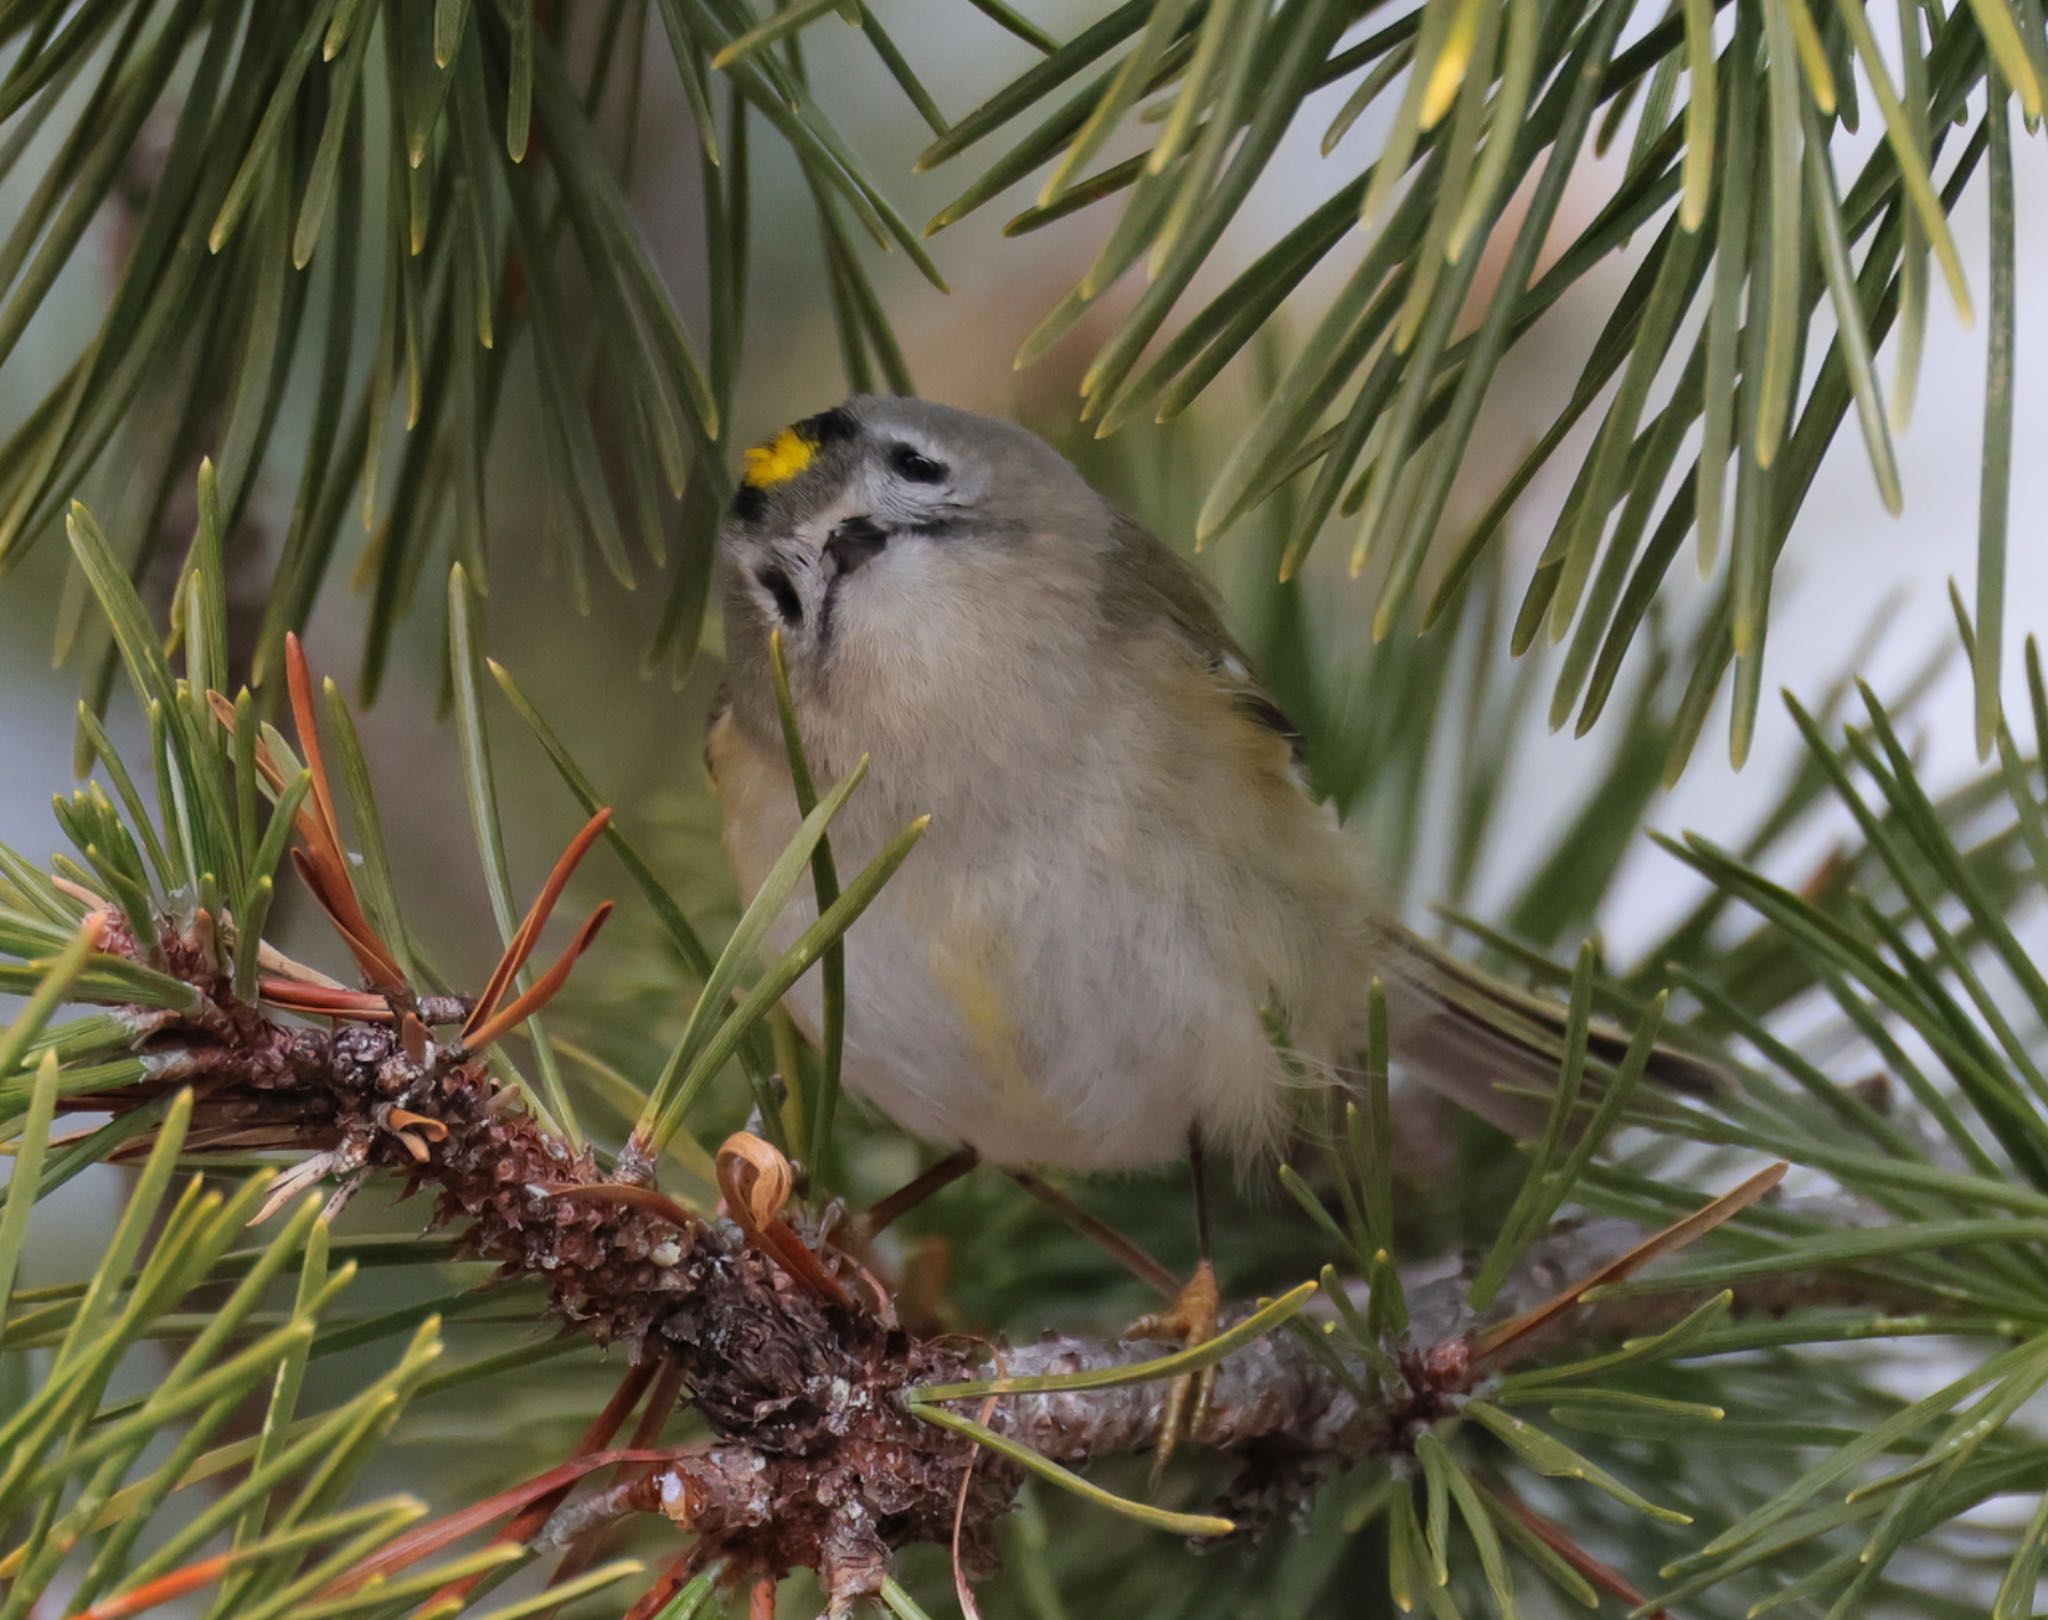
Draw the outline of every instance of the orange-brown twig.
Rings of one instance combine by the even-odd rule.
[[[474,1045],[473,1031],[487,1023],[507,990],[536,947],[540,935],[570,877],[613,816],[609,807],[599,809],[582,827],[562,853],[496,965],[463,1030],[464,1042]]]
[[[578,958],[588,950],[612,912],[612,903],[608,901],[601,904],[586,921],[562,956],[528,990],[490,1017],[479,1019],[473,1012],[460,1042],[465,1050],[479,1050],[490,1045],[546,1006],[565,984]]]
[[[370,922],[356,892],[321,747],[309,665],[295,633],[286,637],[287,684],[295,729],[310,780],[310,788],[295,817],[294,825],[302,846],[292,851],[293,865],[371,983],[382,992],[407,992],[406,979],[390,950]],[[255,764],[274,794],[283,790],[286,778],[267,744],[258,738],[254,752]],[[231,732],[239,722],[234,704],[223,693],[208,691],[207,699],[218,721]]]
[[[653,1187],[614,1182],[584,1183],[557,1183],[542,1184],[551,1195],[571,1201],[613,1204],[641,1209],[657,1215],[681,1228],[695,1224],[698,1218],[691,1210]]]
[[[449,1134],[448,1126],[441,1120],[400,1107],[393,1107],[386,1117],[393,1128],[414,1130],[436,1142],[445,1141]]]
[[[1641,1608],[1647,1601],[1643,1594],[1616,1571],[1585,1549],[1561,1527],[1531,1509],[1514,1493],[1504,1487],[1481,1484],[1491,1497],[1533,1535],[1595,1587],[1605,1591],[1633,1611]],[[1672,1620],[1667,1610],[1659,1608],[1647,1612],[1644,1620]]]
[[[265,974],[258,979],[258,994],[262,1001],[292,1011],[314,1016],[377,1022],[391,1022],[397,1016],[385,998],[368,992],[329,988]]]
[[[293,852],[295,863],[371,982],[382,990],[405,991],[405,975],[369,921],[356,894],[321,749],[309,667],[296,634],[286,634],[287,683],[295,728],[311,781],[308,803],[311,814],[300,818],[299,827],[307,849]]]
[[[628,1449],[645,1450],[654,1447],[680,1400],[684,1383],[681,1369],[674,1361],[664,1359],[628,1442]],[[563,1585],[582,1573],[594,1560],[610,1524],[601,1522],[577,1537],[547,1579],[549,1588]],[[636,1466],[623,1464],[613,1471],[611,1485],[616,1486],[625,1482]],[[636,1465],[643,1478],[653,1473],[654,1465]]]
[[[233,1553],[220,1553],[171,1571],[130,1591],[96,1602],[84,1610],[73,1613],[67,1620],[126,1620],[213,1584],[225,1573],[234,1561]]]
[[[1475,1362],[1495,1355],[1553,1321],[1596,1287],[1620,1281],[1652,1261],[1695,1241],[1759,1200],[1782,1180],[1790,1165],[1781,1160],[1745,1180],[1735,1188],[1647,1238],[1531,1310],[1480,1333],[1471,1342],[1471,1358]]]
[[[328,847],[337,852],[344,848],[319,738],[310,668],[297,634],[288,630],[285,641],[285,659],[289,700],[304,762],[312,781],[310,801],[319,819]]]
[[[654,1361],[642,1361],[630,1367],[618,1387],[585,1432],[568,1462],[606,1447],[644,1393],[656,1370]],[[531,1542],[566,1497],[576,1481],[572,1479],[525,1504],[496,1538],[497,1542],[524,1545]],[[465,1598],[485,1577],[480,1573],[452,1581],[435,1593],[424,1607],[431,1611],[447,1600]]]
[[[732,1133],[716,1155],[717,1179],[728,1213],[755,1244],[773,1256],[784,1270],[822,1297],[851,1309],[853,1300],[781,1215],[793,1192],[794,1175],[787,1159],[769,1143],[745,1131]]]
[[[597,1451],[573,1458],[506,1490],[406,1532],[357,1563],[322,1591],[322,1599],[346,1595],[377,1574],[394,1574],[479,1531],[507,1513],[516,1512],[563,1492],[593,1471],[621,1463],[670,1463],[686,1453],[676,1448],[646,1450]]]
[[[622,1616],[622,1620],[654,1620],[691,1578],[701,1555],[699,1547],[692,1546],[671,1560],[654,1583]]]

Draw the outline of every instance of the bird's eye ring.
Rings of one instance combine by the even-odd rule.
[[[897,444],[891,448],[889,460],[892,471],[906,481],[920,483],[938,483],[946,477],[946,468],[907,444]]]

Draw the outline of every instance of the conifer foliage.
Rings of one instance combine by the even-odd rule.
[[[81,665],[80,786],[54,801],[65,850],[43,862],[0,846],[0,1422],[0,1617],[295,1616],[1090,1615],[2033,1615],[2048,1552],[2048,1465],[2034,1408],[2048,1378],[2048,985],[2025,934],[2048,877],[2048,681],[2030,639],[2017,701],[2000,701],[2017,285],[2013,146],[2039,132],[2048,50],[2039,0],[1674,0],[1128,0],[1069,7],[1059,29],[990,0],[948,18],[1014,56],[1014,74],[971,109],[932,92],[891,0],[603,0],[0,0],[0,175],[26,199],[0,238],[0,377],[11,381],[97,220],[129,218],[118,277],[81,344],[0,444],[0,568],[64,547],[59,651]],[[1391,1072],[1383,1019],[1288,1161],[1220,1237],[1224,1330],[1192,1348],[1119,1336],[1188,1234],[1160,1183],[1028,1189],[983,1171],[885,1232],[876,1204],[905,1144],[837,1095],[849,929],[919,842],[916,820],[863,869],[834,863],[830,829],[862,778],[815,782],[782,693],[803,825],[752,903],[720,930],[645,806],[610,803],[484,621],[487,582],[545,562],[591,612],[640,579],[666,593],[654,655],[681,671],[699,659],[749,308],[753,175],[763,142],[781,147],[806,186],[849,387],[909,389],[878,256],[900,255],[941,295],[938,255],[1015,187],[1012,235],[1092,210],[1100,240],[1016,358],[1083,348],[1075,449],[1150,514],[1258,559],[1248,638],[1313,744],[1319,785],[1457,945],[1570,1009],[1542,1130],[1522,1144],[1431,1113]],[[1725,692],[1738,763],[1759,726],[1774,574],[1829,447],[1863,455],[1888,506],[1935,298],[1988,340],[1976,577],[1946,651],[1892,693],[1843,677],[1775,716],[1805,751],[1743,827],[1672,839],[1643,825]],[[1469,528],[1445,519],[1505,355],[1589,276],[1619,260],[1630,273],[1562,406]],[[436,970],[459,951],[397,878],[376,788],[403,764],[461,784],[499,937],[479,983]],[[297,634],[345,570],[360,588],[362,701],[376,699],[409,617],[444,638],[448,715],[419,714],[416,760],[379,758]],[[846,24],[877,58],[958,194],[920,229],[812,93],[818,31]],[[635,205],[645,87],[659,82],[694,120],[706,319],[686,323]],[[1516,741],[1538,717],[1590,731],[1577,811],[1524,871],[1496,859]],[[515,405],[537,413],[551,499],[542,560],[493,546],[491,448]],[[1594,934],[1623,861],[1650,838],[1687,905],[1638,957],[1616,960]],[[1264,242],[1241,216],[1319,90],[1328,199]],[[1960,785],[1923,782],[1916,732],[1962,708],[1961,661],[1982,769]],[[119,1211],[91,1265],[53,1277],[61,1191],[76,1181]],[[1554,457],[1577,465],[1533,567],[1503,547],[1522,492]],[[1659,1041],[1712,1058],[1730,1084],[1698,1099],[1639,1084]],[[1355,624],[1307,612],[1299,573],[1346,555],[1365,583]],[[520,871],[501,813],[512,792],[563,841],[550,872]],[[1210,1386],[1169,1469],[1147,1483],[1177,1379]],[[777,1002],[807,972],[826,985],[823,1050],[805,1046]],[[290,490],[288,527],[269,550],[241,542],[259,480]],[[1974,189],[1989,198],[1990,263],[1965,263],[1948,215]],[[763,950],[769,923],[808,877],[821,914],[789,952]],[[278,943],[286,893],[321,924],[318,967]],[[590,950],[608,926],[642,959],[613,984]],[[493,730],[542,764],[515,783]],[[1606,188],[1565,231],[1566,187]]]

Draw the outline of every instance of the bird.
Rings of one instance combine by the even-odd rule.
[[[1479,975],[1405,929],[1379,897],[1356,842],[1312,789],[1303,739],[1228,630],[1218,596],[1194,565],[1098,493],[1051,444],[1022,427],[915,397],[853,396],[752,448],[716,542],[727,670],[705,753],[741,893],[751,899],[801,823],[770,661],[778,637],[803,748],[820,781],[867,769],[829,831],[842,872],[866,863],[915,817],[930,817],[922,841],[846,934],[843,1083],[913,1134],[970,1162],[1081,1173],[1143,1169],[1218,1147],[1244,1165],[1271,1159],[1295,1129],[1309,1078],[1344,1085],[1367,1041],[1370,984],[1383,984],[1392,1049],[1403,1070],[1510,1128],[1527,1125],[1530,1102],[1512,1089],[1555,1084],[1563,1010]],[[1163,1323],[1191,1341],[1213,1330],[1215,1288],[1205,1233],[1197,1273]],[[785,950],[818,915],[806,882],[769,929],[769,948]],[[823,1025],[822,989],[811,974],[785,997],[793,1020],[815,1042]]]

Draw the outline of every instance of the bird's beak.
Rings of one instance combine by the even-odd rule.
[[[834,565],[836,576],[842,578],[855,572],[884,549],[889,541],[889,532],[867,515],[849,517],[837,524],[829,534],[823,549]]]

